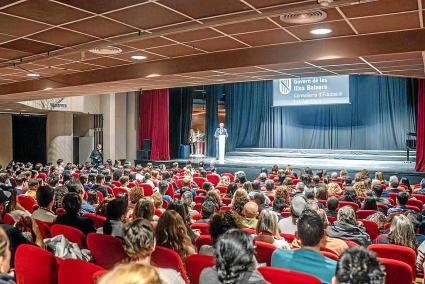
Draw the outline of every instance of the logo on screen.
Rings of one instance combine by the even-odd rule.
[[[290,93],[291,91],[291,84],[292,80],[290,79],[280,79],[279,82],[279,89],[281,94],[286,95]]]

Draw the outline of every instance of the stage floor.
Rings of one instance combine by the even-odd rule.
[[[410,162],[406,162],[406,151],[400,151],[353,150],[334,150],[312,149],[276,149],[254,148],[241,148],[226,154],[225,161],[221,164],[212,157],[198,158],[193,158],[189,159],[194,163],[202,161],[208,164],[211,161],[215,161],[216,168],[220,171],[230,171],[241,170],[248,171],[250,176],[255,176],[259,171],[263,167],[270,169],[274,164],[284,167],[289,164],[295,169],[299,171],[308,166],[314,170],[323,169],[330,171],[345,169],[349,171],[350,175],[354,177],[354,173],[363,169],[368,169],[371,174],[378,170],[383,171],[386,176],[395,174],[399,176],[406,176],[414,182],[418,182],[425,174],[415,172],[415,152],[411,152],[410,158]],[[177,161],[182,162],[187,161],[182,159]]]

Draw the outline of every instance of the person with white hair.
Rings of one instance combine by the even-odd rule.
[[[397,193],[403,190],[399,188],[399,180],[397,176],[393,175],[394,176],[390,176],[389,183],[389,187],[386,189],[388,193]]]
[[[298,182],[295,187],[295,192],[293,193],[293,197],[297,196],[298,195],[304,195],[305,185],[304,183],[300,182]]]

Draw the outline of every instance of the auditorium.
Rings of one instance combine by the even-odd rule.
[[[425,284],[425,0],[0,0],[0,284],[401,284]]]

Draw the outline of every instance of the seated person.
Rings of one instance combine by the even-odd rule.
[[[272,255],[271,266],[302,272],[312,275],[320,279],[324,283],[331,283],[333,277],[335,273],[336,266],[336,262],[324,256],[320,252],[321,243],[325,236],[325,227],[321,218],[316,212],[308,209],[306,209],[299,218],[297,225],[297,235],[301,242],[301,249],[295,250],[288,250],[278,249],[274,251]]]
[[[56,217],[56,216],[52,210],[54,202],[54,189],[46,186],[41,186],[37,191],[36,195],[36,199],[39,206],[32,214],[32,217],[37,220],[49,223],[53,223],[55,221]]]
[[[414,194],[425,194],[425,178],[423,178],[420,183],[420,188],[415,191],[414,190]]]
[[[394,217],[391,223],[390,229],[388,234],[382,234],[376,238],[375,243],[382,244],[392,244],[409,247],[416,251],[417,245],[416,237],[413,225],[409,219],[409,218],[404,215],[400,214],[395,216]]]
[[[337,220],[328,227],[327,233],[329,237],[338,238],[344,240],[348,240],[353,241],[361,245],[366,245],[370,244],[370,238],[365,229],[358,224],[356,220],[356,215],[354,209],[350,206],[344,206],[338,210]]]
[[[149,265],[145,265],[138,263],[128,263],[124,264],[118,264],[111,270],[106,273],[100,279],[97,283],[100,284],[113,284],[117,283],[124,284],[134,284],[136,280],[139,283],[160,284],[165,283],[161,279],[156,269]]]
[[[256,229],[257,223],[258,222],[257,217],[259,215],[259,211],[258,205],[254,202],[250,201],[245,204],[243,208],[242,215],[240,219],[240,228],[243,228]]]
[[[211,238],[213,242],[213,246],[207,245],[202,245],[199,250],[199,254],[214,256],[214,246],[218,239],[222,235],[229,230],[232,229],[238,228],[237,224],[236,219],[235,213],[231,211],[224,212],[220,212],[213,215],[210,222],[210,226],[209,230]]]
[[[297,229],[297,225],[296,223],[298,218],[306,207],[306,201],[303,195],[300,195],[293,198],[292,197],[291,204],[291,216],[286,218],[281,219],[278,224],[279,228],[280,233],[291,234],[295,234],[295,233]]]
[[[95,190],[101,192],[103,195],[103,197],[108,197],[109,195],[107,189],[104,185],[105,185],[105,176],[102,174],[98,174],[95,178],[95,184],[90,188],[93,190]]]
[[[77,193],[80,197],[81,201],[81,207],[80,212],[81,214],[88,213],[95,213],[95,208],[87,202],[84,198],[84,188],[82,184],[80,182],[76,181],[72,181],[66,184],[66,185],[68,189],[68,192],[73,192]]]
[[[65,209],[66,213],[58,216],[55,223],[70,226],[80,230],[87,235],[88,233],[95,232],[94,223],[90,218],[78,216],[81,209],[81,197],[77,193],[73,192],[69,192],[64,196],[62,201],[64,210]]]
[[[326,212],[327,216],[334,217],[336,218],[337,216],[337,210],[339,203],[338,197],[332,196],[328,198],[327,203],[327,208]]]
[[[26,196],[29,196],[35,199],[36,197],[36,192],[39,186],[39,182],[35,179],[30,179],[28,182],[28,188],[26,192],[25,193]]]
[[[216,212],[216,206],[214,202],[208,199],[204,201],[201,208],[201,212],[202,218],[196,221],[196,223],[209,223],[210,221],[211,216]]]
[[[110,235],[116,237],[122,237],[123,225],[123,220],[125,219],[127,212],[128,204],[125,199],[118,197],[108,202],[106,206],[106,216],[107,220],[105,222],[102,227],[98,228],[96,232],[100,234]]]
[[[381,185],[376,184],[372,189],[372,193],[376,200],[376,203],[379,204],[383,204],[387,206],[390,208],[392,207],[392,203],[389,200],[389,199],[382,197],[383,191]]]
[[[361,246],[358,247],[351,247],[343,253],[338,261],[335,275],[332,281],[333,284],[355,284],[364,283],[385,284],[385,267],[381,265],[374,253]]]
[[[216,266],[205,268],[201,273],[199,283],[206,283],[217,284],[224,283],[251,283],[264,284],[268,283],[257,270],[257,266],[254,255],[255,251],[255,248],[253,240],[250,235],[237,229],[232,229],[223,234],[216,243],[215,248]]]
[[[391,213],[403,212],[409,209],[406,207],[409,197],[409,193],[407,192],[402,191],[397,194],[396,201],[397,206],[392,208],[389,208],[387,214],[388,215],[393,214]]]
[[[391,176],[389,180],[389,186],[386,190],[387,193],[398,193],[402,191],[403,191],[403,189],[399,187],[399,180],[397,176]]]
[[[279,248],[290,249],[289,245],[284,238],[280,236],[278,227],[277,222],[278,224],[278,218],[276,213],[270,210],[263,210],[260,215],[258,221],[256,231],[257,236],[256,237],[256,241],[266,242],[273,244]]]
[[[366,197],[362,205],[361,210],[370,210],[379,211],[379,207],[378,209],[377,204],[376,198],[372,197],[373,196],[370,196]]]
[[[162,196],[163,200],[167,201],[168,202],[172,201],[172,197],[166,194],[169,187],[169,183],[166,181],[164,180],[160,182],[158,186],[159,191]]]
[[[425,236],[423,233],[422,227],[423,217],[420,213],[413,210],[410,210],[405,214],[407,217],[411,222],[414,228],[415,234],[416,232],[416,237],[417,245],[419,245],[425,240]]]

